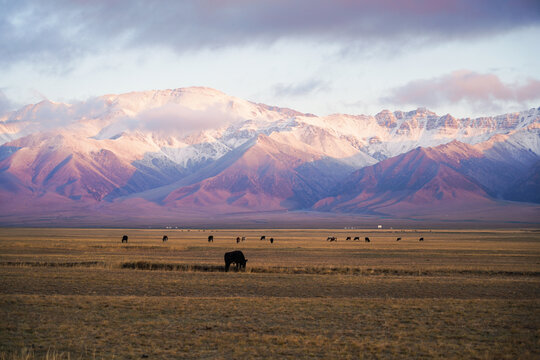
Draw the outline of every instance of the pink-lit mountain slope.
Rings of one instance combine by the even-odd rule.
[[[180,207],[201,207],[221,211],[269,211],[307,208],[319,199],[320,195],[328,191],[351,171],[350,167],[345,166],[337,161],[298,149],[285,143],[279,142],[265,135],[259,135],[256,140],[227,167],[217,174],[194,184],[176,189],[168,194],[163,203],[169,206]]]
[[[85,201],[89,200],[100,201],[109,193],[120,186],[124,185],[131,177],[135,169],[122,155],[119,151],[114,152],[100,145],[93,144],[83,139],[60,133],[50,134],[46,133],[39,137],[31,137],[34,143],[28,144],[29,137],[17,140],[10,144],[19,149],[10,156],[0,161],[0,179],[4,180],[0,184],[10,183],[15,187],[11,193],[39,197],[49,193],[54,193],[73,200]]]
[[[412,217],[429,215],[433,218],[441,218],[449,212],[479,210],[501,206],[501,210],[509,204],[500,201],[503,194],[508,193],[520,182],[534,183],[534,173],[538,171],[536,156],[527,152],[519,158],[514,158],[509,153],[505,159],[500,157],[502,145],[498,145],[495,152],[492,147],[486,149],[486,143],[475,146],[454,141],[432,148],[418,148],[406,153],[358,170],[331,191],[331,195],[317,202],[312,208],[322,211],[353,212]],[[522,199],[529,202],[535,202],[534,185],[532,189],[522,187]]]
[[[384,215],[408,218],[428,209],[433,218],[444,218],[451,207],[455,210],[488,207],[493,215],[500,209],[538,209],[538,199],[540,148],[540,108],[490,117],[457,119],[448,114],[441,116],[422,108],[407,112],[384,110],[374,116],[338,114],[319,116],[247,101],[207,88],[185,88],[102,96],[74,104],[40,102],[0,116],[0,224],[11,224],[21,219],[27,224],[59,218],[97,225],[105,218],[111,223],[120,218],[127,225],[132,218],[141,223],[147,215],[155,219],[213,215],[283,213],[290,219],[294,211]]]
[[[462,201],[481,201],[488,197],[486,191],[473,180],[459,173],[455,168],[463,157],[481,156],[473,148],[463,149],[464,144],[452,143],[438,148],[418,148],[399,156],[384,160],[375,165],[363,168],[352,174],[349,179],[334,189],[333,196],[321,200],[314,205],[315,209],[350,211],[360,211],[375,212],[388,207],[397,206],[401,203],[414,204],[421,206],[430,205],[434,203]],[[469,154],[463,154],[468,150]]]

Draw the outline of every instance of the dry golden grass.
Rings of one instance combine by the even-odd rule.
[[[220,298],[113,296],[65,296],[10,295],[2,297],[1,307],[7,314],[3,336],[9,336],[11,349],[34,345],[36,353],[45,351],[52,343],[56,349],[73,354],[96,354],[98,358],[139,358],[144,354],[154,358],[306,358],[413,357],[469,358],[473,357],[506,358],[531,357],[538,354],[536,328],[538,323],[530,314],[539,314],[538,302],[529,300],[466,300],[396,299],[318,298],[260,298],[232,297]]]
[[[540,232],[527,230],[497,231],[436,231],[412,232],[361,230],[223,230],[205,231],[98,229],[0,229],[0,359],[72,359],[195,358],[239,359],[244,358],[331,358],[346,359],[369,358],[540,358]],[[249,260],[246,272],[223,273],[223,252],[240,248]],[[370,236],[372,243],[345,241],[346,236]],[[273,244],[258,240],[262,234],[277,239]],[[328,235],[338,236],[338,243],[325,242]],[[236,245],[235,236],[247,236],[247,241]],[[129,235],[129,244],[120,244],[122,234]],[[214,234],[214,244],[206,241],[208,234]],[[167,243],[160,242],[164,233],[170,237]]]

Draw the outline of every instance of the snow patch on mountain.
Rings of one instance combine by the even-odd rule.
[[[74,199],[89,197],[98,201],[139,197],[159,202],[175,191],[185,197],[190,186],[198,183],[207,186],[198,199],[209,199],[211,186],[217,186],[225,191],[220,198],[240,206],[243,202],[264,208],[264,203],[255,199],[258,191],[276,208],[288,207],[285,203],[306,205],[323,195],[334,184],[354,171],[417,149],[448,145],[449,156],[464,159],[463,174],[473,177],[492,194],[500,194],[508,182],[508,176],[484,182],[480,178],[491,172],[503,169],[524,175],[540,156],[540,108],[491,117],[457,119],[449,114],[440,116],[424,108],[406,112],[384,110],[374,116],[338,114],[319,116],[247,101],[207,88],[186,88],[107,95],[72,104],[44,101],[4,115],[0,119],[0,171],[11,187],[18,178],[21,186],[32,193],[41,195],[51,192]],[[252,193],[246,195],[226,179],[242,180]],[[290,191],[277,202],[272,199],[272,191],[281,191],[283,185]],[[242,165],[266,167],[251,171]],[[467,157],[458,151],[473,152],[478,155]],[[230,168],[246,176],[238,177]],[[456,145],[455,140],[468,146]]]

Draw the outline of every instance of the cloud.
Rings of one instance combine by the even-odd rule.
[[[108,111],[108,104],[101,98],[91,98],[85,101],[79,101],[72,104],[60,103],[53,102],[45,99],[35,104],[26,105],[11,113],[6,119],[13,122],[22,121],[29,124],[33,132],[41,131],[45,131],[68,127],[77,124],[81,119],[86,118],[90,119],[102,116]],[[7,111],[11,110],[15,110],[18,106],[7,99],[8,106]],[[2,114],[3,100],[3,94],[0,90],[0,115]]]
[[[167,103],[163,105],[143,111],[133,116],[126,116],[115,121],[110,125],[103,129],[95,138],[100,139],[111,138],[121,133],[128,131],[149,131],[166,137],[171,136],[176,136],[182,138],[189,135],[206,129],[219,128],[230,125],[242,118],[227,110],[226,106],[222,104],[214,104],[201,109],[197,109],[178,103]]]
[[[467,70],[458,70],[446,75],[430,79],[416,80],[390,91],[389,95],[382,98],[382,102],[394,104],[406,104],[416,106],[435,106],[449,104],[465,103],[477,108],[493,109],[502,103],[524,104],[530,101],[540,101],[540,80],[529,78],[523,83],[505,83],[497,76],[493,74],[483,74]]]
[[[8,98],[1,89],[0,91],[0,116],[1,116],[7,112],[8,112],[14,109],[15,106]]]
[[[280,97],[288,97],[305,96],[314,92],[323,90],[327,90],[329,87],[328,83],[323,81],[317,80],[310,80],[305,82],[297,83],[290,83],[288,84],[280,83],[273,86],[273,91],[275,96]]]
[[[240,119],[223,106],[218,104],[207,107],[203,109],[194,109],[178,103],[168,103],[162,106],[144,111],[138,114],[135,118],[131,120],[133,125],[140,129],[144,129],[165,134],[186,135],[195,132],[213,128],[218,128],[232,123]]]
[[[18,1],[0,0],[0,47],[2,51],[1,63],[8,64],[29,60],[38,63],[55,61],[63,63],[74,61],[85,54],[115,49],[161,46],[180,52],[256,43],[266,45],[284,39],[323,41],[350,46],[356,46],[374,41],[395,41],[414,38],[441,40],[480,36],[488,36],[521,27],[538,25],[540,18],[540,2],[533,0],[485,0],[481,1],[459,0],[409,0],[405,1],[383,0],[262,0],[258,1],[236,0],[149,1],[137,0],[47,0],[24,0]]]

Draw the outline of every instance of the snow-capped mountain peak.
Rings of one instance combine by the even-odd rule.
[[[540,108],[490,117],[460,119],[448,114],[440,116],[424,108],[405,112],[384,110],[373,116],[338,114],[319,116],[243,100],[210,88],[195,87],[106,95],[71,104],[43,101],[0,116],[0,193],[16,196],[62,199],[73,201],[121,202],[125,199],[139,198],[177,208],[189,200],[191,206],[221,200],[236,210],[253,205],[262,210],[266,201],[272,209],[308,207],[330,193],[332,188],[355,171],[410,153],[413,160],[420,154],[432,160],[423,163],[430,169],[436,161],[449,166],[434,182],[451,186],[447,176],[461,178],[457,183],[470,189],[484,189],[486,196],[505,196],[510,179],[487,181],[475,180],[474,169],[463,164],[478,163],[478,171],[485,177],[493,169],[505,168],[517,175],[534,179],[528,172],[540,156]],[[397,164],[392,160],[380,169]],[[417,148],[428,149],[417,154]],[[362,178],[363,182],[371,184],[368,178]],[[423,196],[437,192],[426,191]]]

